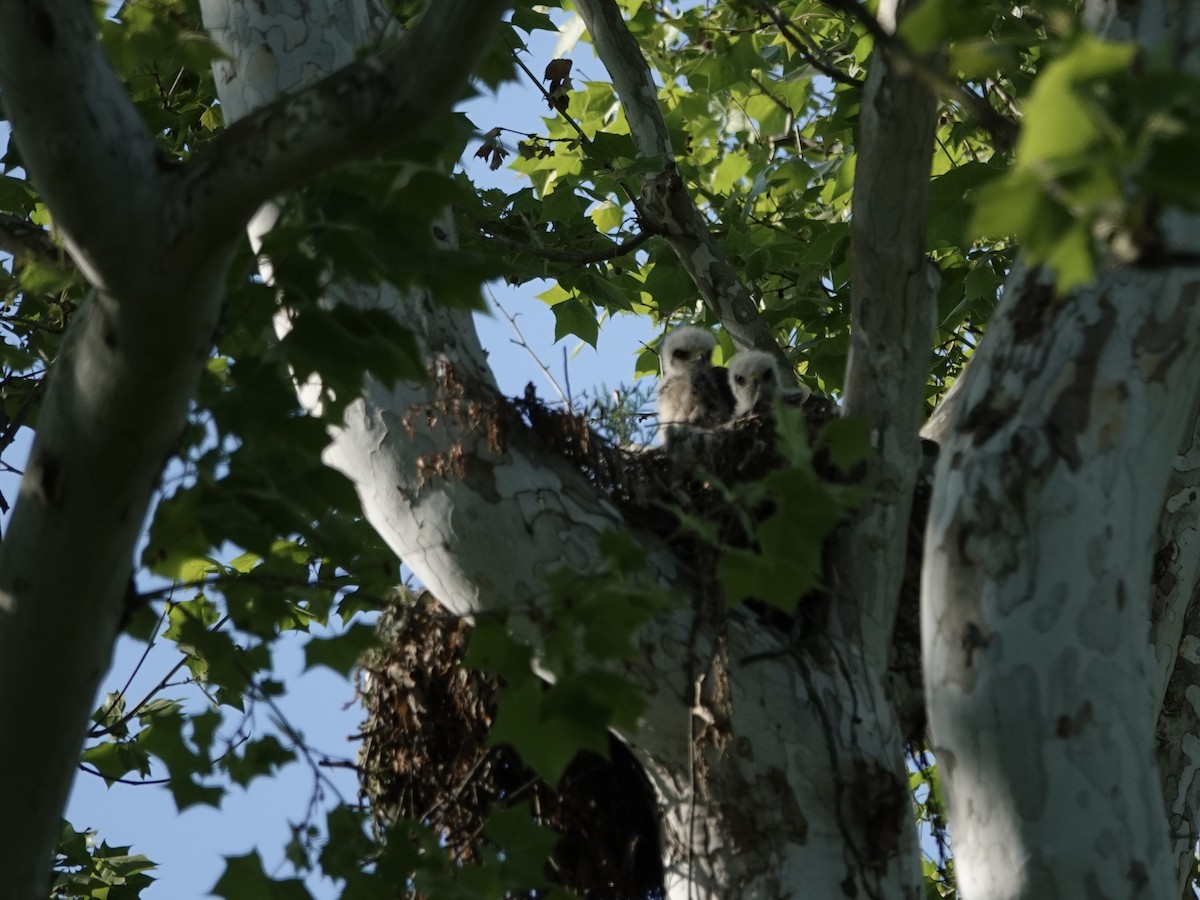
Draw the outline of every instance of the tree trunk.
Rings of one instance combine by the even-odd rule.
[[[91,9],[66,0],[36,5],[6,4],[0,11],[0,88],[24,165],[50,205],[66,246],[96,289],[76,315],[47,385],[30,460],[0,553],[0,719],[10,731],[0,745],[0,770],[9,773],[0,841],[9,855],[4,894],[22,900],[47,897],[52,861],[89,714],[108,664],[132,570],[132,556],[160,470],[176,444],[217,323],[233,238],[219,242],[202,268],[193,235],[173,226],[167,201],[177,185],[176,174],[157,165],[155,144],[96,45]]]
[[[1200,279],[1194,268],[1101,269],[1096,285],[1057,298],[1036,273],[1013,275],[980,350],[962,380],[958,405],[943,448],[926,542],[922,620],[933,741],[949,792],[956,865],[964,897],[1074,897],[1081,889],[1103,890],[1109,897],[1179,896],[1182,867],[1178,865],[1194,839],[1194,787],[1179,757],[1164,743],[1161,759],[1173,758],[1166,791],[1179,838],[1172,853],[1164,817],[1153,725],[1172,665],[1185,601],[1161,592],[1153,620],[1150,585],[1155,550],[1195,526],[1167,515],[1159,522],[1178,447],[1195,422],[1200,377]],[[1088,5],[1087,22],[1154,48],[1167,34],[1172,18],[1164,3]],[[1163,216],[1167,247],[1188,249],[1200,223],[1194,216]],[[1189,595],[1194,585],[1194,550],[1174,556]],[[1194,38],[1175,22],[1180,58],[1195,66]],[[1154,664],[1147,623],[1153,622],[1155,648],[1171,656],[1172,663]],[[1175,475],[1172,492],[1188,503],[1186,472]]]
[[[1200,283],[1195,274],[1105,274],[1102,284],[1057,302],[1031,277],[1012,285],[967,376],[961,414],[943,448],[927,539],[922,623],[934,748],[948,783],[957,872],[966,898],[1071,896],[1081,884],[1102,885],[1117,897],[1163,897],[1173,894],[1154,744],[1148,633],[1152,542],[1170,468],[1200,380],[1200,312],[1193,300]]]

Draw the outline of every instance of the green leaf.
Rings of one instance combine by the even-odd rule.
[[[844,472],[849,472],[853,467],[874,455],[874,451],[870,443],[868,422],[860,417],[838,417],[830,421],[822,428],[818,439],[828,450],[830,461]]]
[[[768,562],[759,554],[736,548],[726,550],[720,564],[720,577],[727,602],[732,606],[749,599],[758,600],[791,614],[802,597],[818,584],[819,570],[814,566],[791,560],[773,558]]]
[[[599,536],[597,547],[617,573],[627,575],[644,572],[648,558],[648,549],[636,540],[630,532],[613,528],[605,531]]]
[[[505,872],[513,878],[512,885],[527,889],[541,887],[546,881],[545,871],[547,859],[560,839],[559,834],[537,823],[525,803],[510,808],[493,810],[484,827],[486,835],[493,841],[503,854]]]
[[[400,379],[422,382],[426,377],[414,335],[383,309],[356,309],[344,303],[329,311],[310,305],[293,319],[292,328],[280,344],[301,381],[314,373],[321,375],[326,401],[336,400],[335,408],[339,410],[360,393],[364,374],[369,373],[387,386]]]
[[[556,322],[554,338],[556,342],[570,335],[575,335],[595,348],[598,338],[599,326],[595,311],[590,303],[586,304],[577,299],[570,299],[557,304],[552,307]]]
[[[1001,176],[1003,171],[983,163],[969,162],[950,170],[932,180],[928,195],[929,212],[928,225],[928,243],[933,247],[958,245],[968,238],[968,227],[970,222],[971,204],[975,192],[980,186]]]
[[[576,193],[564,185],[559,185],[556,189],[545,196],[543,200],[543,210],[546,220],[556,223],[571,223],[583,215],[585,209],[589,203],[588,199]]]
[[[157,506],[146,546],[142,554],[142,564],[166,579],[186,581],[185,572],[193,572],[197,560],[207,560],[211,545],[200,526],[199,504],[200,495],[194,490],[180,490]]]
[[[328,877],[345,880],[349,879],[361,871],[374,849],[373,845],[364,831],[363,814],[350,809],[342,804],[329,811],[326,821],[327,841],[320,855],[321,869]]]
[[[129,741],[105,741],[87,748],[82,755],[82,763],[92,767],[104,777],[107,783],[111,786],[115,779],[122,778],[130,772],[136,772],[143,777],[149,777],[151,769],[150,757],[144,748],[135,742]]]
[[[1100,123],[1093,108],[1079,91],[1088,82],[1112,77],[1126,71],[1138,49],[1132,44],[1108,44],[1082,33],[1070,52],[1046,65],[1035,83],[1025,107],[1021,133],[1017,147],[1017,159],[1023,166],[1036,161],[1075,156],[1083,151],[1100,135]]]
[[[644,280],[642,299],[662,317],[666,317],[695,298],[697,294],[697,287],[683,268],[674,254],[660,253],[654,254],[654,259]],[[643,374],[643,370],[640,366],[637,375]],[[657,355],[653,356],[657,363]],[[657,366],[652,371],[657,372]]]
[[[136,900],[155,880],[146,873],[157,867],[141,854],[131,854],[129,846],[111,846],[106,843],[95,844],[95,831],[77,832],[64,821],[55,862],[55,875],[51,893],[52,897],[91,898],[98,900]]]
[[[1090,231],[1086,222],[1075,221],[1060,237],[1047,259],[1056,274],[1055,287],[1061,295],[1093,281],[1095,269],[1093,245]]]
[[[616,204],[611,202],[604,202],[593,208],[589,215],[599,232],[604,234],[619,228],[624,220],[624,210]]]
[[[751,164],[749,157],[743,153],[729,153],[722,161],[714,172],[712,184],[713,189],[721,193],[727,193],[738,183],[743,179],[750,170]]]
[[[518,5],[513,11],[511,19],[512,25],[529,33],[535,30],[543,30],[557,33],[558,28],[550,17],[546,13]]]
[[[239,747],[236,752],[223,758],[222,766],[236,784],[246,788],[256,777],[272,775],[279,768],[295,759],[295,753],[281,745],[278,739],[273,735],[267,735],[261,738],[249,741]]]
[[[213,894],[226,900],[311,900],[311,896],[300,879],[273,880],[264,872],[259,852],[255,850],[243,856],[226,857],[226,869],[212,890]]]
[[[0,175],[0,209],[14,213],[27,212],[32,209],[35,195],[26,181],[14,177],[10,174]]]
[[[463,661],[464,666],[499,675],[512,685],[536,680],[531,669],[533,654],[528,645],[517,640],[509,631],[504,622],[491,619],[483,619],[478,622],[472,632],[468,649]]]
[[[630,134],[616,134],[608,132],[598,132],[587,145],[588,158],[593,161],[608,164],[615,164],[621,160],[634,160],[638,158],[638,154]]]
[[[987,3],[962,3],[957,0],[925,0],[901,19],[897,34],[915,54],[923,56],[939,48],[943,42],[986,35],[994,14]]]
[[[556,785],[580,748],[603,753],[607,748],[607,729],[591,719],[596,718],[596,708],[590,701],[585,708],[572,710],[570,715],[552,715],[543,713],[543,687],[537,680],[528,680],[522,685],[506,687],[489,736],[489,744],[511,744],[527,765],[536,770],[551,786]],[[589,700],[583,692],[575,690],[570,693],[573,699]]]
[[[178,811],[181,812],[193,806],[204,805],[219,808],[222,800],[227,792],[222,786],[204,785],[189,776],[177,777],[172,776],[167,785]]]
[[[580,293],[594,304],[602,306],[610,310],[627,310],[631,308],[630,297],[621,291],[614,279],[611,275],[603,276],[591,270],[585,270],[575,280],[575,285]]]
[[[379,639],[373,627],[362,623],[353,623],[342,633],[329,638],[314,638],[305,645],[306,670],[319,665],[325,666],[347,678],[360,658],[363,652],[378,645]]]

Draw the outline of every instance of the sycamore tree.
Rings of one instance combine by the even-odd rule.
[[[607,755],[645,787],[655,868],[641,895],[680,897],[1170,897],[1191,893],[1198,782],[1196,458],[1200,391],[1200,122],[1196,16],[1164,0],[1002,2],[807,0],[687,4],[592,0],[562,4],[340,0],[133,0],[123,5],[17,0],[0,5],[0,99],[12,132],[0,192],[4,269],[2,441],[36,433],[0,550],[0,771],[6,772],[5,897],[136,896],[148,879],[137,855],[92,844],[59,819],[80,758],[107,778],[165,777],[180,807],[218,800],[224,784],[267,774],[308,749],[267,733],[221,738],[223,720],[286,689],[269,670],[272,646],[317,624],[352,623],[307,652],[347,672],[373,639],[372,612],[407,622],[403,641],[365,655],[366,692],[392,691],[404,728],[417,729],[430,699],[414,689],[451,643],[491,694],[477,722],[552,794],[584,753]],[[821,423],[789,412],[723,427],[679,454],[630,445],[639,412],[622,400],[587,416],[500,394],[471,319],[485,281],[540,282],[557,331],[592,342],[615,315],[712,327],[722,358],[757,347],[826,401]],[[622,895],[611,873],[556,868],[553,817],[523,789],[493,791],[469,846],[457,844],[441,810],[335,808],[289,855],[342,881],[344,896]],[[197,714],[170,697],[96,699],[118,632],[172,643],[213,707]],[[465,91],[523,78],[546,120],[532,135],[454,113]],[[229,861],[220,896],[306,896],[297,879],[275,884],[250,857]],[[600,63],[572,81],[572,53],[534,59],[528,35],[560,25],[591,42]],[[524,176],[512,191],[477,189],[457,163],[471,153]],[[389,600],[402,559],[433,600]],[[921,850],[949,825],[954,859]],[[139,589],[139,572],[170,579],[170,590]],[[368,795],[380,744],[361,763]],[[657,369],[652,347],[628,376]]]

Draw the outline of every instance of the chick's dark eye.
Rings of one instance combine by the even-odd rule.
[[[736,384],[741,385],[745,383],[745,377],[741,375],[735,375],[734,378]]]
[[[689,355],[687,351],[678,349],[672,352],[673,358],[677,360],[686,360]]]

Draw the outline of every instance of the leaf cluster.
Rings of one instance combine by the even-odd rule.
[[[104,842],[97,843],[95,831],[77,831],[64,821],[61,838],[54,865],[55,874],[50,893],[51,900],[135,900],[155,879],[147,873],[156,867],[144,856],[131,853],[129,846],[111,846]]]
[[[863,421],[838,417],[825,425],[815,440],[822,458],[818,468],[803,415],[778,403],[774,418],[776,446],[782,465],[766,473],[761,479],[735,485],[729,492],[732,508],[740,511],[746,546],[727,546],[722,549],[718,574],[728,606],[751,600],[763,602],[791,616],[806,596],[824,586],[824,546],[827,538],[848,513],[863,500],[862,490],[851,484],[841,483],[862,461],[872,455]]]
[[[628,533],[611,531],[599,538],[606,565],[596,571],[584,573],[565,568],[547,577],[552,596],[547,608],[526,610],[534,640],[521,638],[528,628],[515,629],[509,620],[487,619],[477,623],[464,664],[499,677],[503,685],[498,693],[498,709],[489,740],[510,746],[551,785],[555,785],[579,750],[607,753],[609,729],[635,730],[647,702],[641,689],[613,669],[612,662],[639,656],[636,634],[645,622],[670,608],[672,599],[646,577],[646,551]]]

